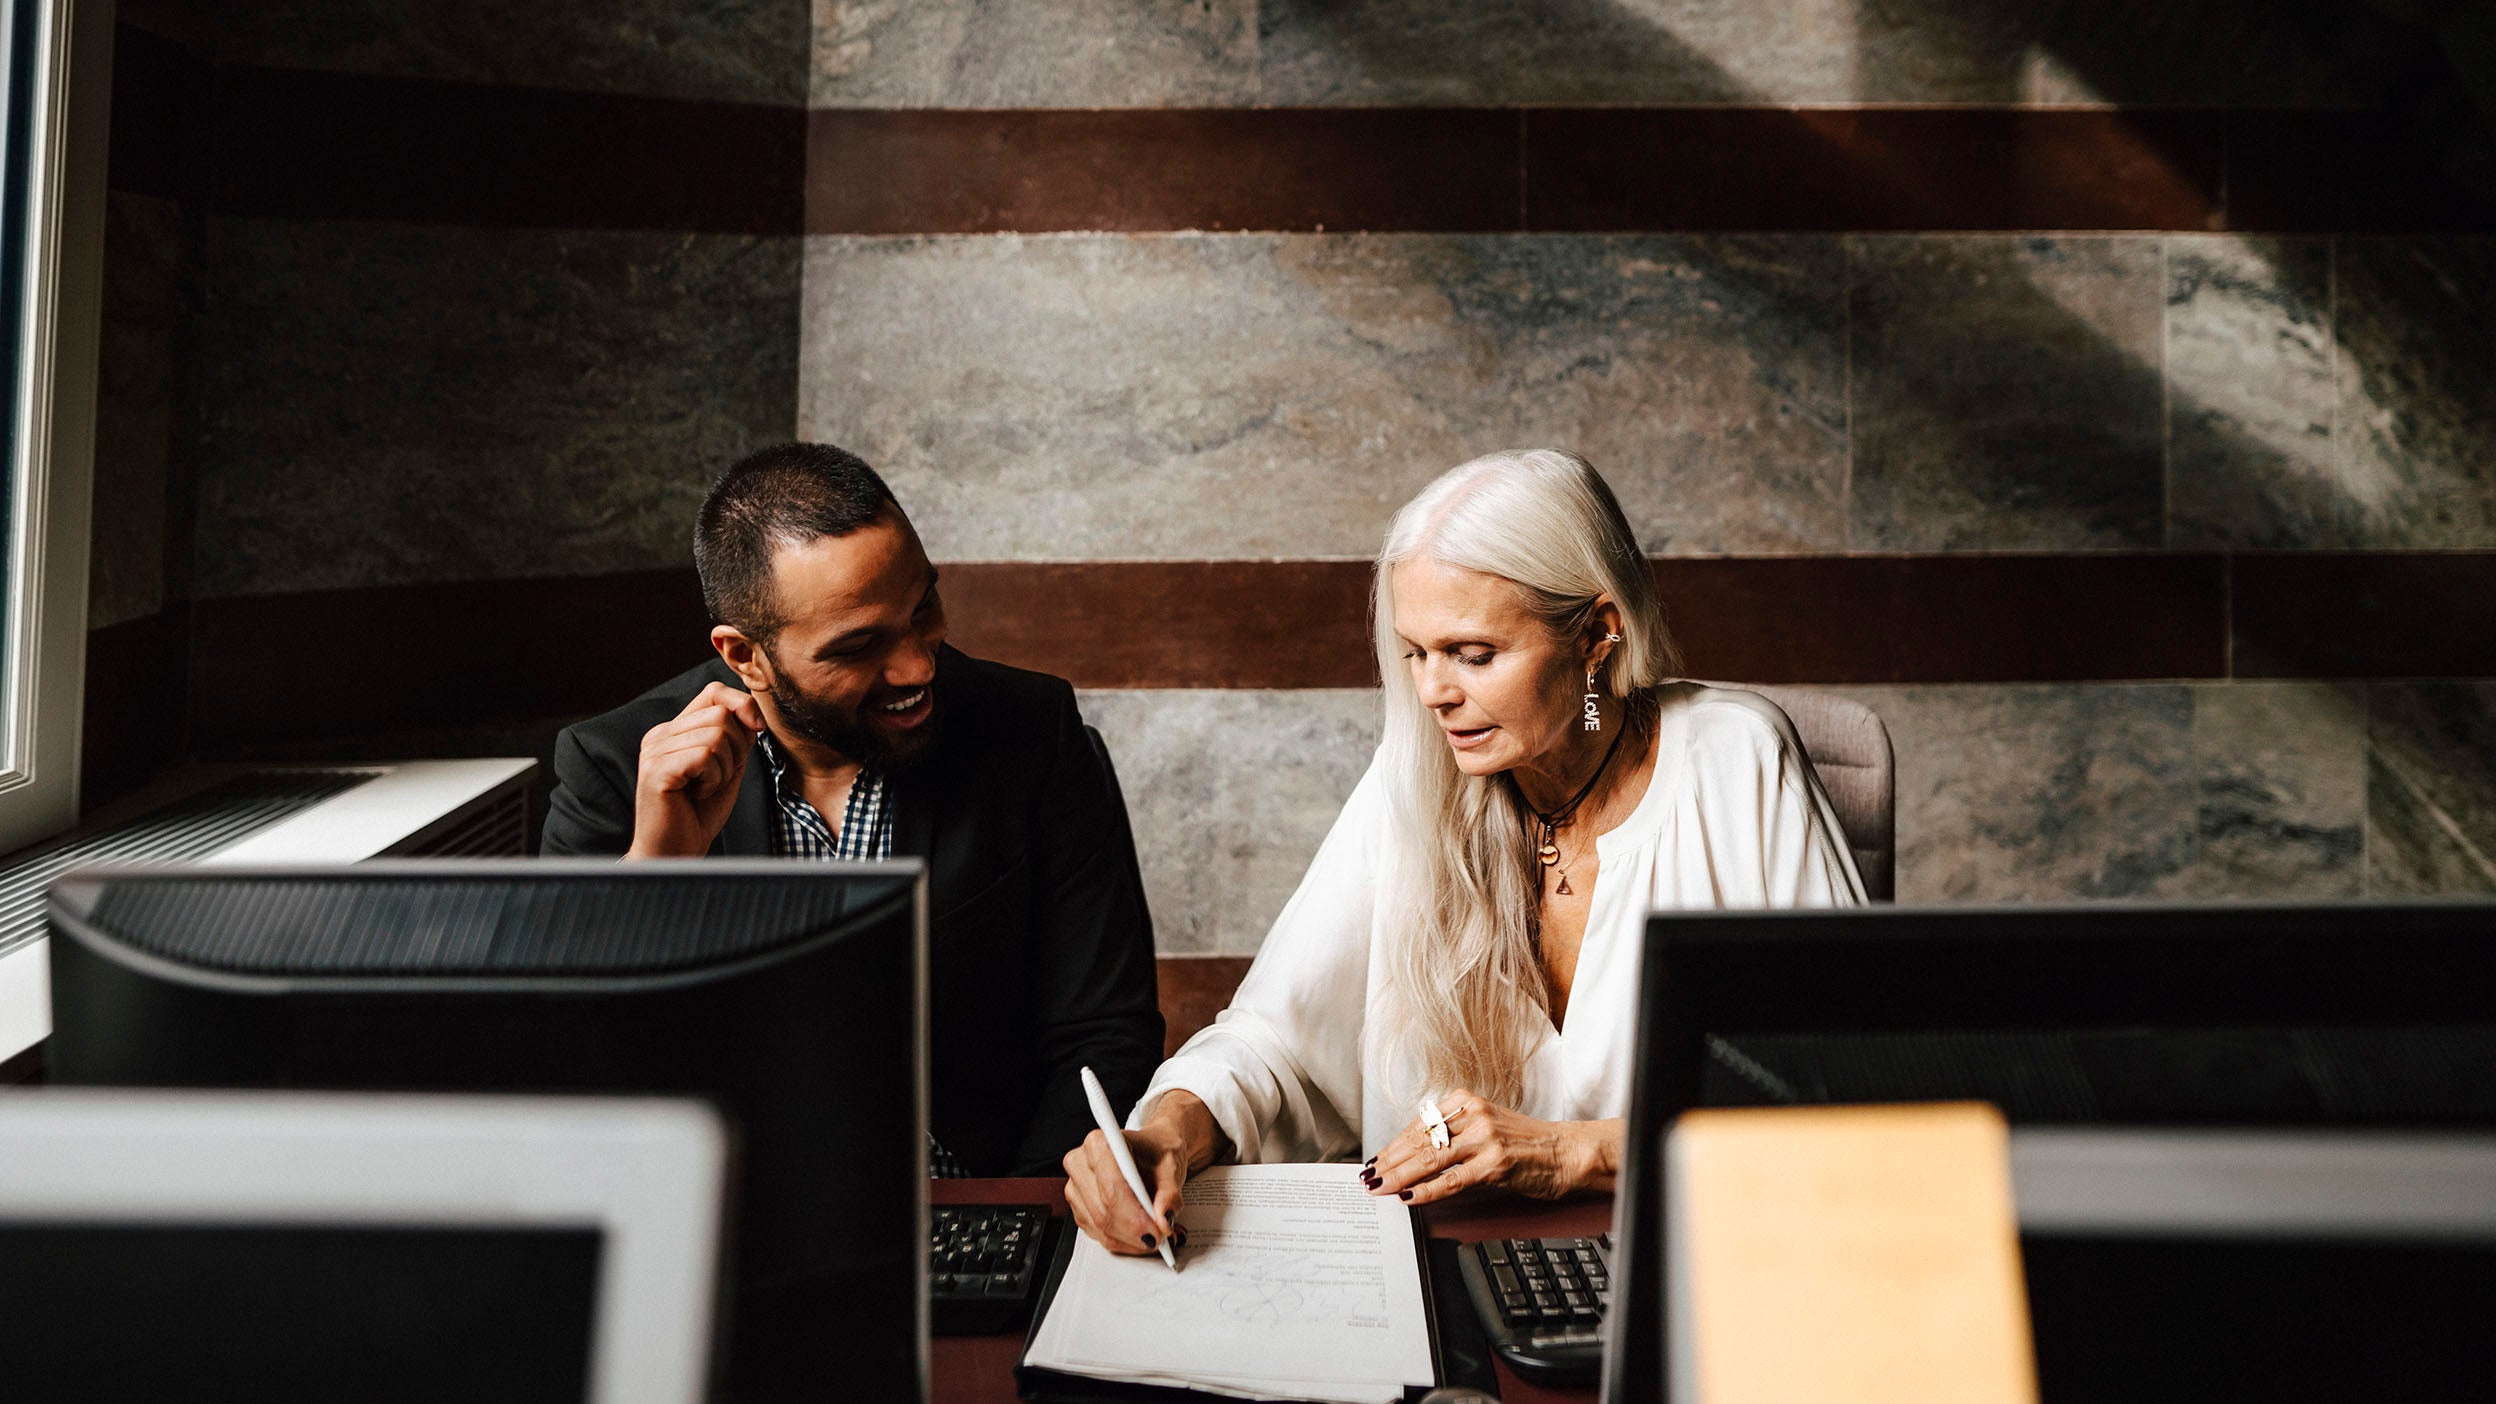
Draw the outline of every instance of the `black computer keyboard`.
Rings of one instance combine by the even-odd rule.
[[[1052,1232],[1049,1208],[1036,1205],[944,1205],[931,1207],[931,1325],[934,1333],[946,1335],[992,1334],[1020,1327],[1035,1295],[1047,1260],[1045,1253]]]
[[[1560,1383],[1592,1381],[1599,1373],[1602,1350],[1602,1320],[1611,1297],[1611,1236],[1607,1233],[1594,1238],[1499,1239],[1468,1244],[1459,1255],[1459,1267],[1494,1350],[1522,1374],[1538,1381]]]

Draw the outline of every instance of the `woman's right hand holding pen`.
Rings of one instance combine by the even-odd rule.
[[[1155,1252],[1164,1234],[1177,1246],[1185,1244],[1186,1230],[1175,1221],[1187,1175],[1212,1163],[1223,1139],[1209,1111],[1189,1092],[1174,1090],[1162,1096],[1144,1127],[1122,1133],[1137,1167],[1152,1193],[1152,1206],[1141,1206],[1123,1178],[1103,1132],[1096,1129],[1061,1161],[1067,1175],[1066,1200],[1078,1226],[1113,1253],[1146,1254]]]

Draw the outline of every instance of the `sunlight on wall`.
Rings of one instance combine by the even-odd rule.
[[[1777,6],[1727,4],[1720,0],[1613,0],[1619,11],[1646,21],[1705,58],[1737,84],[1782,103],[1838,103],[1864,100],[1857,0],[1797,0]]]

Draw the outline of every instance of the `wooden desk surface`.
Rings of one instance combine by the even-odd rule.
[[[1610,1229],[1612,1208],[1609,1197],[1589,1197],[1551,1204],[1505,1197],[1424,1210],[1426,1224],[1434,1235],[1468,1241],[1499,1237],[1590,1236]],[[1013,1369],[1025,1338],[1020,1330],[1007,1336],[937,1337],[932,1341],[933,1404],[1016,1404]],[[1062,1179],[931,1180],[930,1199],[937,1204],[1048,1203],[1056,1215],[1065,1216]],[[1500,1394],[1505,1404],[1585,1404],[1596,1396],[1594,1388],[1562,1389],[1533,1384],[1516,1376],[1502,1363],[1499,1367]]]

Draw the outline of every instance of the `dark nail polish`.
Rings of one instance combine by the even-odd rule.
[[[1143,1245],[1148,1249],[1154,1249],[1157,1245],[1155,1235],[1147,1234],[1142,1236]]]
[[[1399,1190],[1398,1195],[1399,1199],[1406,1201],[1410,1201],[1413,1196],[1411,1190]]]
[[[1187,1236],[1184,1230],[1178,1230],[1174,1232],[1173,1239],[1174,1246],[1178,1248],[1184,1248],[1187,1242]]]
[[[1382,1183],[1381,1177],[1374,1174],[1366,1174],[1362,1177],[1364,1183],[1374,1189]]]
[[[1377,1157],[1374,1155],[1364,1162],[1364,1169],[1374,1168]]]

